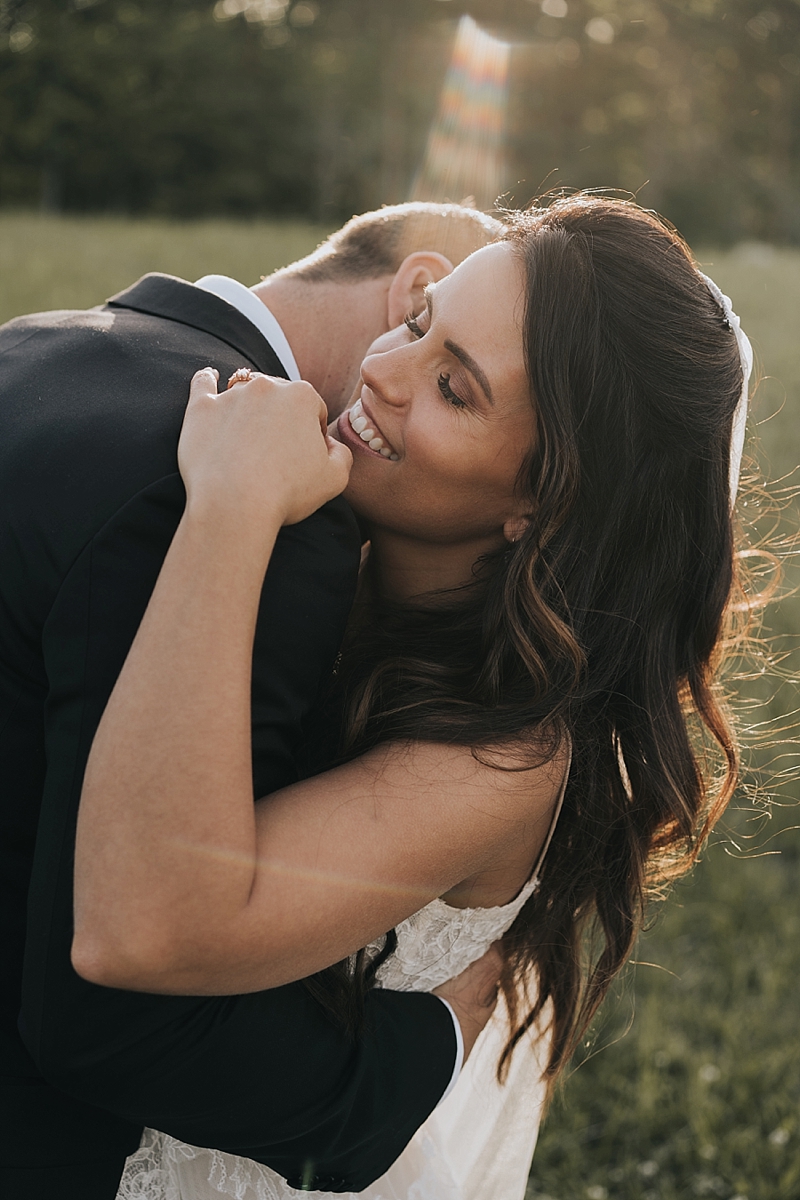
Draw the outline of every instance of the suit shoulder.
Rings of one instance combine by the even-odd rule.
[[[7,343],[14,344],[19,338],[26,338],[41,332],[55,332],[64,329],[78,330],[84,329],[88,332],[103,332],[113,326],[114,316],[103,304],[94,308],[82,310],[54,310],[22,315],[12,319],[0,326],[0,350],[5,349]]]

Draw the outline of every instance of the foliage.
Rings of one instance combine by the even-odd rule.
[[[615,187],[640,192],[643,201],[667,213],[690,238],[800,240],[800,8],[792,0],[216,0],[0,0],[0,205],[167,215],[288,214],[329,222],[408,195],[447,64],[455,18],[465,11],[512,43],[508,179],[513,196],[523,203],[547,184]]]
[[[588,187],[606,183],[640,193],[642,202],[665,213],[691,240],[711,237],[719,244],[747,236],[779,241],[800,238],[800,210],[797,206],[800,97],[800,12],[793,0],[764,9],[760,2],[707,0],[590,0],[577,6],[572,0],[567,18],[548,22],[552,40],[527,51],[527,87],[518,89],[514,131],[517,161],[560,167],[550,181]]]

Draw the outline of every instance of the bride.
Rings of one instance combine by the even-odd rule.
[[[732,516],[744,430],[750,348],[726,299],[697,269],[679,237],[636,205],[581,194],[508,217],[507,233],[427,291],[426,308],[375,344],[363,364],[360,394],[324,437],[324,406],[311,387],[256,376],[221,392],[208,369],[195,377],[178,452],[188,503],[150,604],[95,739],[81,803],[76,860],[76,968],[99,983],[163,993],[220,995],[262,990],[301,978],[357,1042],[361,1002],[368,987],[432,990],[475,960],[499,937],[503,965],[501,1000],[455,1085],[386,1175],[360,1195],[376,1200],[521,1200],[544,1098],[632,949],[648,894],[689,867],[734,788],[738,755],[714,682],[735,570]],[[309,740],[316,757],[305,780],[253,804],[249,738],[249,670],[258,597],[277,532],[344,490],[372,546],[332,693]],[[267,1167],[149,1130],[122,1177],[121,1197],[274,1200],[299,1194]],[[713,773],[709,745],[718,749],[724,770]]]

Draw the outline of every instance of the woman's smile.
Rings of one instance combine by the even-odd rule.
[[[397,462],[399,457],[372,416],[368,415],[360,397],[351,407],[341,414],[336,423],[342,441],[352,449],[367,450],[373,454]]]

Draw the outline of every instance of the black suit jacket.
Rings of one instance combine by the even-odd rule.
[[[152,996],[96,987],[80,979],[70,967],[74,827],[84,768],[97,723],[133,638],[184,506],[184,494],[176,463],[177,440],[193,371],[207,364],[218,368],[222,383],[240,365],[284,376],[279,360],[258,330],[227,302],[170,276],[150,275],[97,310],[41,314],[12,321],[0,330],[0,898],[2,916],[0,1190],[6,1199],[112,1200],[124,1157],[136,1147],[143,1124],[159,1128],[191,1143],[233,1151],[269,1164],[296,1184],[329,1190],[361,1190],[386,1170],[445,1089],[455,1058],[455,1037],[447,1010],[432,996],[372,993],[364,1036],[353,1043],[331,1023],[301,984],[238,997],[198,998]],[[360,546],[354,518],[340,499],[301,524],[281,531],[263,590],[253,659],[253,752],[256,795],[292,781],[300,729],[334,660],[353,595]]]

